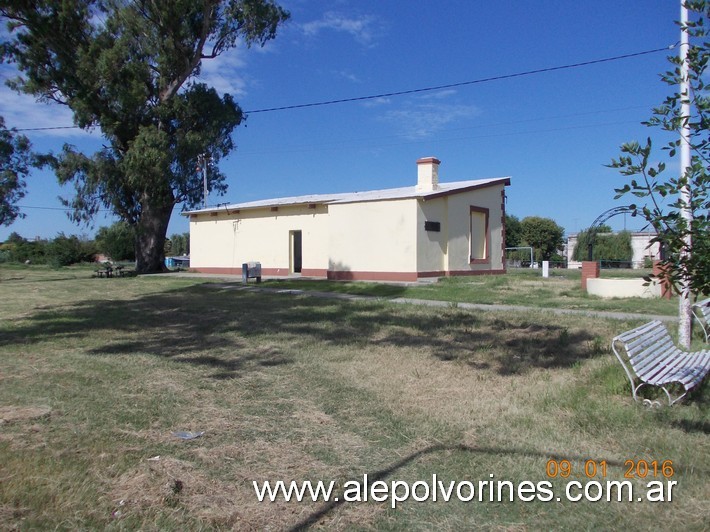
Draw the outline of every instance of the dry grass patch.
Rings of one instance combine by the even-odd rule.
[[[44,418],[50,415],[52,410],[49,406],[0,406],[0,425],[19,421],[30,421]]]
[[[12,303],[0,309],[0,317],[23,316],[0,323],[0,418],[7,419],[0,437],[0,518],[11,528],[240,529],[287,529],[297,526],[336,529],[475,529],[630,528],[694,526],[709,520],[707,478],[710,471],[708,398],[701,393],[694,403],[660,411],[646,411],[631,404],[628,384],[607,350],[610,337],[635,324],[527,313],[500,314],[333,300],[207,287],[173,278],[139,278],[112,281],[61,277],[42,272],[42,281],[0,282],[0,295]],[[444,480],[479,480],[494,476],[515,481],[545,479],[545,464],[551,457],[571,459],[577,466],[588,458],[610,460],[614,479],[623,473],[623,459],[639,457],[677,462],[681,497],[670,505],[559,503],[407,503],[392,511],[388,503],[258,502],[251,481],[334,480],[340,485],[351,479],[426,481],[434,473]],[[205,431],[201,438],[183,442],[172,434],[179,430]],[[23,295],[41,285],[41,308]]]

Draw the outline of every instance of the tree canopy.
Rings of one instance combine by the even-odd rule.
[[[630,231],[622,231],[614,235],[609,226],[604,225],[594,229],[589,229],[582,231],[578,234],[577,242],[573,252],[573,257],[575,261],[584,261],[588,260],[588,248],[590,241],[593,243],[592,252],[592,260],[597,261],[603,261],[611,263],[626,263],[631,264],[633,257],[632,239]]]
[[[119,221],[107,227],[102,227],[97,231],[95,239],[96,243],[96,247],[98,251],[105,254],[114,261],[131,260],[135,260],[135,249],[134,245],[135,239],[135,232],[134,227],[123,221]]]
[[[18,135],[15,131],[6,129],[3,117],[0,117],[0,225],[9,225],[16,219],[23,216],[16,203],[24,197],[26,189],[26,180],[31,163],[30,141],[24,136]]]
[[[171,246],[170,253],[175,256],[181,256],[189,254],[190,246],[189,247],[190,237],[189,232],[185,233],[179,234],[174,234],[170,236],[170,242]]]
[[[521,228],[523,241],[528,245],[533,247],[537,255],[539,254],[541,260],[548,260],[561,249],[564,243],[564,228],[560,227],[553,219],[534,216],[525,217],[521,222]]]
[[[99,127],[107,142],[103,150],[88,155],[67,144],[59,154],[47,154],[42,161],[53,168],[61,183],[74,185],[75,195],[64,202],[72,209],[72,220],[86,223],[102,208],[108,208],[135,228],[137,269],[140,273],[164,269],[163,246],[170,216],[176,204],[195,208],[201,200],[202,178],[195,165],[199,155],[206,155],[215,163],[208,175],[209,189],[223,194],[226,189],[225,177],[215,165],[234,148],[232,133],[245,117],[230,94],[220,96],[214,89],[195,81],[204,60],[213,59],[243,41],[247,46],[262,45],[275,37],[278,26],[290,15],[271,0],[138,0],[131,2],[116,0],[41,0],[34,2],[0,0],[0,14],[8,21],[9,37],[2,44],[2,60],[14,62],[23,75],[9,84],[16,89],[34,95],[40,100],[70,107],[76,124],[83,128]]]
[[[515,247],[520,246],[522,239],[522,231],[521,222],[517,216],[505,214],[505,247]]]

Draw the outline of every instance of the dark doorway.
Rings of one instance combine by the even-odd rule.
[[[302,269],[302,231],[299,230],[295,231],[290,232],[291,247],[292,273],[301,273]]]

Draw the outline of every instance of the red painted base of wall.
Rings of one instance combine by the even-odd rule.
[[[315,277],[321,277],[326,278],[328,273],[328,269],[311,269],[303,268],[301,274],[302,276]]]
[[[499,275],[507,273],[506,269],[502,269],[498,270],[465,270],[443,271],[417,272],[418,277],[421,278],[442,277],[463,276],[497,275]]]
[[[587,288],[587,279],[592,278],[596,278],[600,277],[600,263],[597,261],[583,261],[582,264],[581,281],[581,285],[582,289],[586,292]]]
[[[360,271],[335,271],[323,269],[309,269],[303,268],[301,276],[326,278],[332,280],[359,280],[380,281],[413,282],[420,278],[483,275],[494,275],[505,274],[507,270],[488,270],[474,271],[470,270],[448,271],[410,272],[382,272]],[[201,273],[235,275],[242,275],[242,267],[201,267],[192,269]],[[287,276],[291,275],[289,268],[262,268],[262,276]]]
[[[665,281],[661,281],[661,297],[665,299],[672,299],[673,291],[669,283]],[[660,261],[653,261],[653,274],[659,278],[663,271]]]
[[[417,272],[375,272],[353,271],[327,271],[327,278],[331,280],[360,280],[383,281],[395,281],[404,282],[408,281],[413,282],[417,280]]]

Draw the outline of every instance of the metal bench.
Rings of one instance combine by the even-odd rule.
[[[702,328],[705,338],[705,342],[708,344],[710,332],[710,298],[703,300],[695,303],[692,307],[692,311],[693,315]]]
[[[710,370],[710,351],[686,352],[676,347],[664,324],[656,320],[619,335],[612,339],[612,349],[622,365],[630,381],[634,400],[638,400],[637,392],[645,384],[660,387],[665,393],[671,406],[680,400],[692,389],[699,385]],[[683,387],[684,393],[673,400],[666,386],[676,382]],[[647,398],[644,403],[653,404]]]

